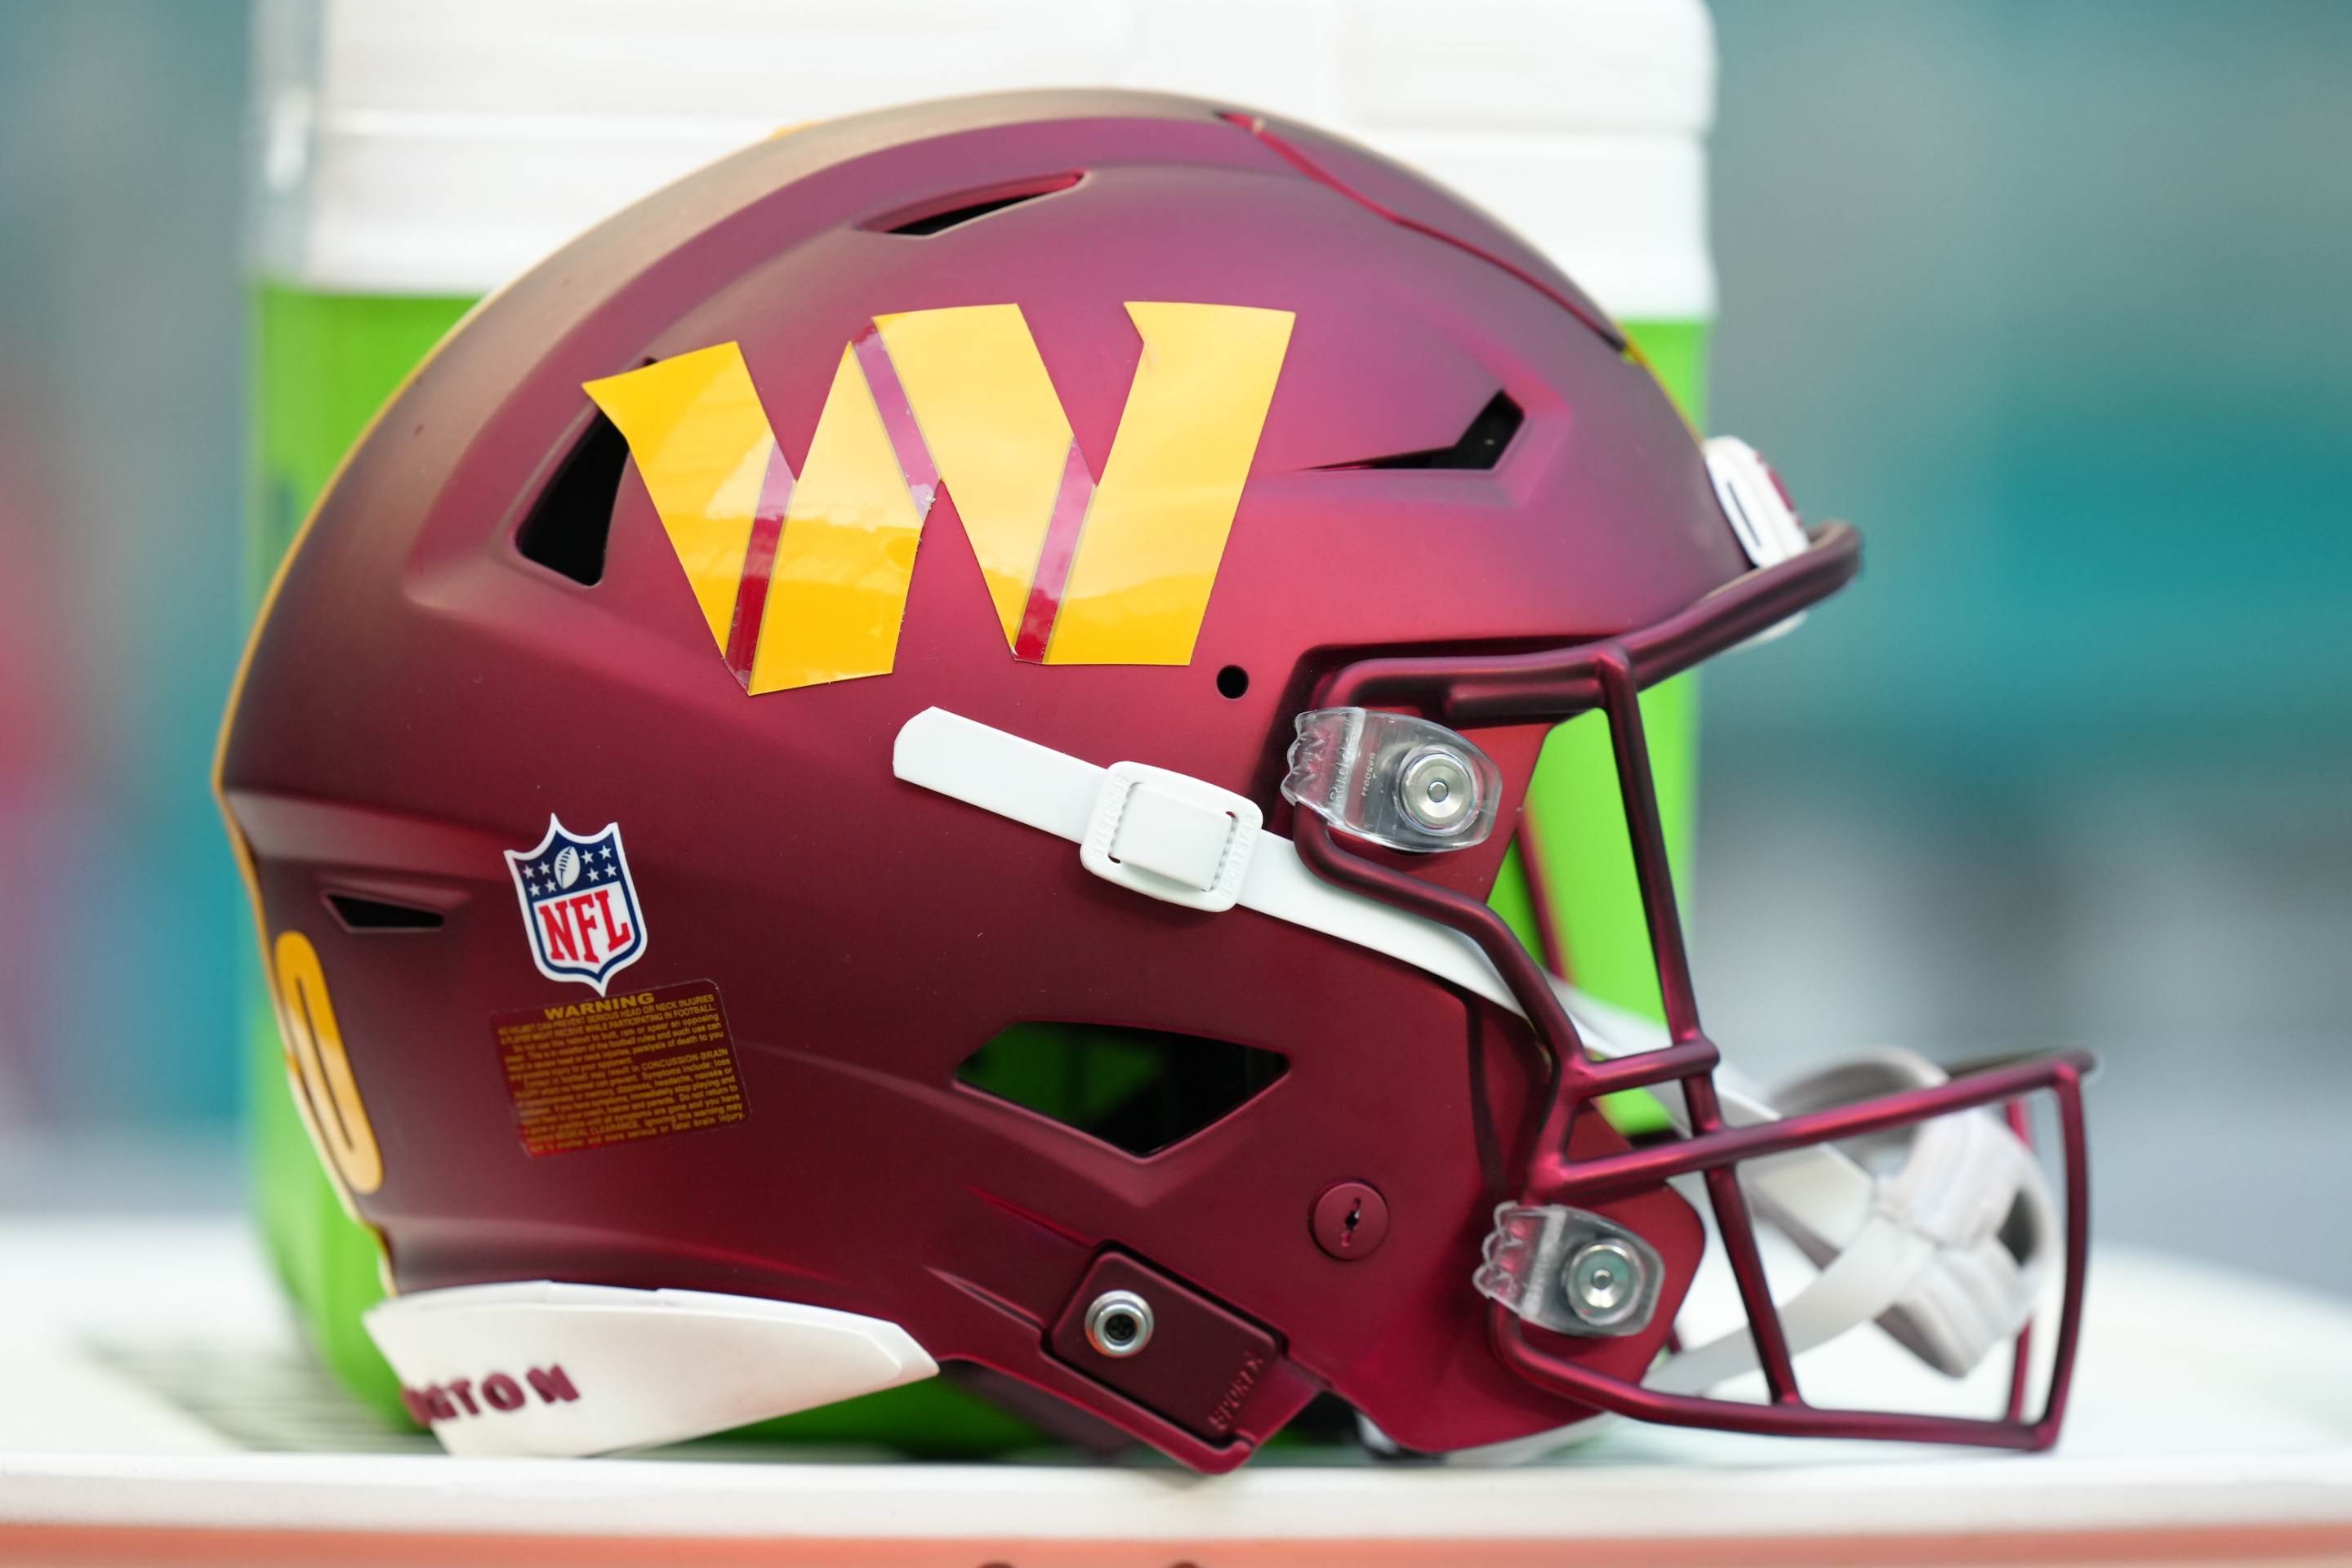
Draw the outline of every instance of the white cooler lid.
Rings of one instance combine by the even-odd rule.
[[[1286,115],[1355,137],[1451,184],[1549,254],[1612,313],[1635,321],[1710,317],[1715,287],[1706,250],[1704,144],[1714,97],[1714,32],[1699,0],[265,0],[257,12],[261,195],[260,265],[265,274],[320,292],[478,295],[498,287],[605,216],[780,127],[938,96],[1042,86],[1113,85],[1181,90]]]

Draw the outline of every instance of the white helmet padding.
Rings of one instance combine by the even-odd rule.
[[[1950,1376],[1963,1376],[2023,1325],[2042,1284],[2059,1226],[2046,1176],[2032,1154],[1992,1110],[1977,1109],[1857,1142],[1850,1153],[1873,1172],[1872,1212],[1934,1246],[1934,1250],[1905,1291],[1875,1321],[1922,1361]],[[1946,1081],[1944,1071],[1913,1053],[1889,1048],[1787,1085],[1769,1097],[1778,1114],[1792,1115]],[[1759,1177],[1753,1184],[1759,1211],[1820,1266],[1851,1245],[1852,1237],[1821,1229],[1822,1217],[1777,1201],[1770,1183]]]

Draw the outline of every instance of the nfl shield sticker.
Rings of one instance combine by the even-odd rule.
[[[537,967],[549,979],[586,983],[602,996],[612,975],[642,956],[646,941],[644,919],[634,889],[617,822],[591,837],[572,834],[551,815],[547,833],[531,851],[506,851]]]

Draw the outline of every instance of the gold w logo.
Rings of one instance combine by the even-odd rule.
[[[736,677],[751,694],[890,672],[921,531],[940,486],[951,492],[1013,656],[1055,664],[1189,664],[1294,324],[1291,311],[1206,304],[1128,303],[1143,352],[1101,477],[1091,474],[1018,305],[961,307],[883,316],[844,350],[799,475],[785,461],[737,343],[729,342],[585,385],[624,436],[712,634]]]

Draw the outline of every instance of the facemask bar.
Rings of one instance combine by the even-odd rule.
[[[1563,721],[1596,708],[1606,712],[1671,1043],[1660,1049],[1602,1060],[1590,1055],[1546,976],[1504,921],[1482,901],[1370,861],[1342,847],[1323,817],[1302,810],[1292,826],[1300,858],[1325,879],[1450,926],[1476,942],[1511,991],[1549,1058],[1549,1103],[1522,1177],[1519,1205],[1587,1206],[1697,1173],[1706,1191],[1742,1301],[1769,1397],[1763,1405],[1654,1390],[1580,1365],[1529,1342],[1519,1317],[1500,1304],[1490,1308],[1490,1334],[1497,1357],[1534,1383],[1594,1407],[1659,1423],[1763,1433],[2042,1448],[2056,1440],[2074,1363],[2087,1251],[2087,1172],[2079,1085],[2094,1064],[2083,1052],[2001,1066],[1928,1087],[1749,1126],[1727,1126],[1711,1076],[1720,1056],[1700,1025],[1651,773],[1637,693],[1785,620],[1848,582],[1859,567],[1859,536],[1834,522],[1814,531],[1804,552],[1743,575],[1673,616],[1622,637],[1527,655],[1364,659],[1328,675],[1314,695],[1317,708],[1409,707],[1452,728]],[[2065,1269],[2050,1380],[2041,1415],[2023,1419],[2024,1333],[2007,1417],[1986,1419],[1817,1408],[1801,1397],[1787,1337],[1769,1292],[1738,1162],[1921,1122],[1981,1106],[2017,1107],[2025,1096],[2046,1090],[2056,1099],[2065,1182]],[[1575,1119],[1601,1095],[1674,1081],[1682,1089],[1691,1136],[1601,1158],[1577,1161],[1567,1154]]]

